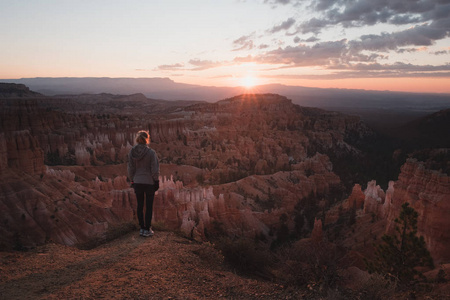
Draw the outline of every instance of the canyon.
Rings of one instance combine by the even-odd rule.
[[[73,246],[84,246],[124,226],[136,225],[135,196],[126,173],[127,154],[134,143],[134,135],[139,130],[149,130],[151,137],[151,146],[157,153],[161,163],[161,185],[154,202],[154,223],[194,239],[204,241],[222,233],[230,237],[247,237],[276,242],[283,226],[298,237],[306,238],[312,235],[317,240],[326,238],[341,242],[355,253],[370,253],[372,245],[368,239],[392,232],[394,219],[398,216],[402,204],[407,201],[419,214],[418,233],[423,236],[435,262],[444,263],[449,262],[450,179],[443,169],[433,170],[428,162],[411,157],[403,162],[397,178],[391,178],[385,191],[375,181],[361,182],[357,173],[347,170],[346,176],[336,167],[349,159],[355,163],[370,159],[361,144],[377,140],[377,134],[361,121],[359,117],[297,105],[285,97],[273,94],[245,94],[211,103],[199,101],[169,101],[150,99],[141,94],[124,96],[107,94],[60,96],[51,97],[33,94],[0,98],[0,208],[2,212],[0,221],[1,249],[19,249],[30,248],[50,242]],[[356,216],[355,224],[332,236],[334,226],[354,208]],[[436,151],[448,157],[448,148]]]

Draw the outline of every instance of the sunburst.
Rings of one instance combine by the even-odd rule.
[[[252,89],[256,84],[257,86],[257,81],[258,81],[256,77],[252,76],[248,75],[250,76],[243,77],[240,82],[241,86],[245,87],[247,89]]]

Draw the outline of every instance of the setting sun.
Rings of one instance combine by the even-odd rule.
[[[246,88],[248,89],[254,87],[256,84],[257,86],[257,78],[256,78],[252,76],[246,76],[241,79],[241,85]]]

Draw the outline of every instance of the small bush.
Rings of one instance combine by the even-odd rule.
[[[231,266],[238,271],[248,275],[256,275],[266,277],[270,275],[270,267],[272,264],[273,259],[269,251],[254,241],[246,238],[240,238],[233,240],[227,237],[222,237],[216,243],[216,247],[221,251],[225,261]]]
[[[441,268],[438,272],[436,278],[436,282],[439,283],[443,283],[447,282],[446,274],[445,270]]]
[[[385,299],[389,299],[393,297],[396,289],[397,283],[387,279],[382,275],[376,273],[371,275],[369,279],[363,283],[359,289],[359,294],[363,295],[363,299],[372,300]]]
[[[202,185],[204,182],[204,175],[201,173],[200,173],[196,175],[196,179],[199,185]]]
[[[324,290],[335,288],[340,277],[338,273],[339,268],[339,264],[343,255],[340,250],[331,244],[325,242],[313,243],[309,243],[293,246],[286,246],[281,248],[277,251],[278,265],[278,269],[279,275],[286,284],[296,286],[306,286],[310,289]]]

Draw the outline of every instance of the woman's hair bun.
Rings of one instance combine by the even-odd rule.
[[[138,132],[136,138],[136,142],[140,144],[148,144],[149,142],[150,136],[148,131],[145,131],[143,130]]]

